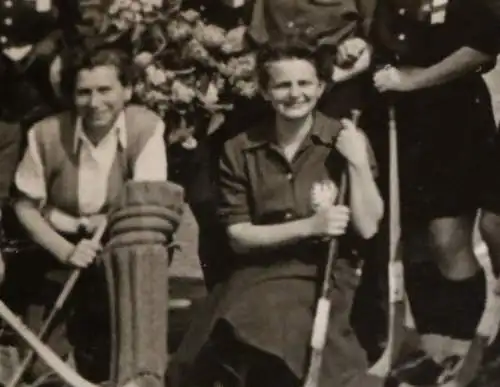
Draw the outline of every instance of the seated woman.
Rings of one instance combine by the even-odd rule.
[[[164,125],[161,119],[143,107],[128,105],[131,96],[129,60],[125,54],[110,48],[84,54],[75,65],[67,68],[64,77],[73,95],[74,110],[47,118],[35,124],[28,133],[28,146],[15,176],[15,185],[20,195],[15,204],[15,212],[31,237],[44,250],[29,258],[29,272],[25,269],[23,278],[19,278],[20,296],[27,301],[27,322],[36,332],[56,297],[71,268],[87,268],[51,332],[47,341],[61,357],[73,352],[80,372],[92,379],[106,378],[105,374],[88,373],[96,365],[109,364],[91,351],[95,348],[101,348],[107,339],[107,324],[102,322],[102,303],[106,290],[100,268],[93,263],[101,247],[89,239],[104,217],[109,205],[119,193],[127,180],[166,181],[166,153],[163,137]],[[37,375],[44,367],[34,367]]]
[[[331,75],[331,57],[293,37],[264,47],[258,54],[257,67],[262,94],[275,111],[275,115],[226,142],[220,162],[220,194],[219,215],[226,228],[234,253],[234,269],[228,281],[217,286],[196,316],[170,368],[172,385],[193,386],[211,386],[217,380],[225,386],[298,386],[302,384],[308,365],[309,344],[321,275],[327,258],[328,239],[341,236],[341,245],[348,241],[344,236],[351,227],[363,239],[371,238],[377,231],[383,211],[383,203],[375,185],[368,141],[350,120],[335,121],[316,111],[316,105]],[[365,374],[366,364],[365,355],[349,325],[349,312],[356,283],[353,244],[344,244],[333,269],[334,285],[329,329],[320,385],[332,387],[360,386],[367,387],[375,385]],[[349,182],[348,206],[334,205],[332,196],[325,206],[315,210],[314,193],[320,185],[338,187],[344,172]],[[350,241],[362,241],[351,235]]]

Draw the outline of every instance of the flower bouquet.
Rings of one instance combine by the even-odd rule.
[[[203,19],[199,10],[184,8],[181,0],[113,0],[104,16],[100,30],[100,34],[106,42],[125,42],[131,51],[137,71],[134,87],[134,98],[157,112],[167,123],[167,140],[169,144],[180,143],[187,149],[195,148],[199,139],[214,132],[223,122],[225,113],[232,109],[234,98],[253,98],[258,90],[254,79],[255,57],[253,52],[248,48],[245,40],[246,26],[241,25],[229,30],[210,23]]]

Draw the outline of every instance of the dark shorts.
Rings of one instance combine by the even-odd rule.
[[[484,165],[496,130],[489,92],[482,78],[478,75],[447,85],[399,96],[395,102],[398,139],[398,145],[401,210],[403,219],[418,220],[427,220],[450,216],[458,216],[473,212],[481,207],[482,187],[485,177]],[[388,174],[388,163],[386,163],[386,174]],[[491,170],[486,172],[491,175]]]

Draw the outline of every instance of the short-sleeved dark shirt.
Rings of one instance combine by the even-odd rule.
[[[249,28],[249,35],[258,45],[281,37],[286,34],[298,30],[307,33],[311,38],[331,45],[335,45],[347,37],[357,34],[363,35],[364,31],[368,31],[372,18],[376,0],[330,0],[326,1],[302,0],[256,0],[254,5],[252,21]]]
[[[237,136],[227,142],[221,159],[219,180],[221,196],[218,213],[225,224],[248,222],[258,225],[279,223],[311,215],[310,191],[314,182],[329,179],[337,183],[343,166],[342,159],[334,147],[336,137],[341,129],[341,124],[318,113],[315,118],[313,128],[300,147],[292,162],[288,161],[273,140],[273,120],[262,123],[256,127]]]
[[[499,20],[480,2],[468,0],[445,0],[441,7],[433,6],[432,0],[385,0],[378,2],[372,27],[372,40],[375,46],[376,57],[379,62],[405,65],[426,66],[432,65],[440,61],[462,47],[468,46],[488,54],[495,55],[498,49]]]
[[[345,161],[335,147],[336,139],[342,127],[339,121],[329,118],[318,112],[315,116],[313,127],[290,163],[273,141],[274,127],[273,121],[265,121],[251,130],[240,134],[227,142],[220,162],[219,181],[220,192],[219,217],[225,225],[248,222],[256,225],[277,224],[301,218],[305,218],[314,214],[311,202],[311,190],[315,182],[331,180],[338,186],[342,172],[345,167]],[[313,255],[310,249],[311,245],[306,241],[299,244],[268,252],[284,258],[298,256],[303,252],[309,256]],[[370,147],[367,148],[373,168],[375,167],[374,157]]]

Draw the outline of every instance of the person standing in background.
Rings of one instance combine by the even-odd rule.
[[[0,5],[0,82],[2,86],[2,93],[0,97],[0,117],[4,120],[11,122],[21,122],[27,126],[36,121],[54,112],[60,104],[53,92],[49,79],[50,67],[55,57],[71,39],[74,34],[74,25],[79,16],[79,6],[78,1],[47,0],[1,0]]]
[[[413,257],[405,256],[407,288],[417,329],[421,334],[430,333],[461,340],[469,340],[474,337],[477,325],[483,313],[485,297],[485,276],[474,254],[472,237],[477,211],[481,206],[481,193],[483,160],[496,129],[491,104],[491,97],[481,74],[493,67],[497,50],[494,37],[498,34],[498,23],[487,9],[479,3],[468,0],[429,1],[425,0],[410,3],[400,0],[385,0],[378,3],[374,19],[372,39],[377,67],[373,80],[379,94],[374,106],[386,123],[389,106],[394,107],[398,133],[398,144],[402,231],[406,252],[419,251],[418,263]]]
[[[362,74],[368,75],[366,71],[370,66],[371,51],[366,40],[368,35],[375,7],[375,0],[303,0],[291,2],[283,0],[255,0],[248,35],[252,44],[259,46],[267,42],[279,39],[286,35],[304,33],[310,41],[318,46],[331,46],[332,53],[336,53],[336,60],[332,72],[332,83],[320,102],[319,108],[325,114],[333,118],[349,117],[353,108],[362,109],[364,88],[367,84]]]

